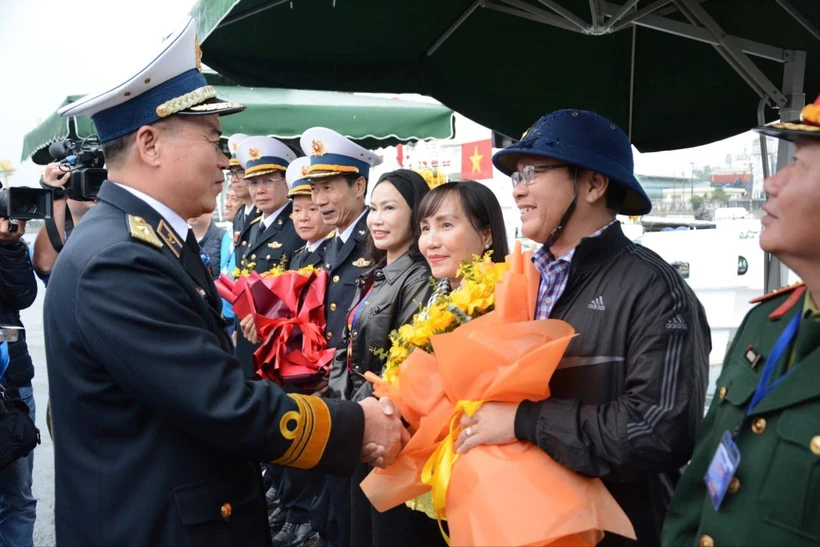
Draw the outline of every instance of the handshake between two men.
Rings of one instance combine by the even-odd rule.
[[[395,404],[387,396],[380,399],[369,397],[359,402],[364,412],[365,422],[361,453],[361,462],[378,467],[385,467],[393,463],[403,447],[410,440],[410,435],[402,423],[400,414]]]

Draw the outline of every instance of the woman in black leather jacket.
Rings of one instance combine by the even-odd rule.
[[[371,235],[370,257],[374,266],[357,281],[357,294],[349,311],[344,341],[337,352],[335,369],[348,371],[346,382],[335,382],[330,388],[341,392],[343,398],[359,400],[372,394],[372,385],[361,377],[367,370],[381,376],[385,360],[376,354],[390,348],[389,333],[412,320],[432,291],[429,267],[418,251],[414,215],[420,201],[429,190],[423,178],[415,172],[402,169],[382,175],[372,190],[367,224]],[[358,485],[372,469],[362,463],[352,478],[351,489],[351,546],[445,545],[435,522],[403,505],[383,513],[376,512]]]

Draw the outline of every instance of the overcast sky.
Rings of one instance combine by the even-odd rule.
[[[139,69],[143,60],[159,46],[163,37],[174,31],[193,5],[195,0],[141,0],[137,3],[114,0],[0,0],[0,51],[2,55],[0,78],[0,159],[10,160],[16,169],[10,180],[15,185],[36,185],[41,168],[30,161],[20,162],[23,136],[54,111],[68,95],[94,92],[112,83],[112,78],[126,70]],[[748,133],[711,146],[666,153],[637,155],[636,171],[643,174],[661,174],[689,176],[692,162],[698,167],[705,165],[722,166],[727,153],[737,154],[748,148],[753,136]]]
[[[138,64],[161,44],[162,38],[173,32],[193,5],[195,0],[141,0],[134,2],[115,0],[0,0],[0,127],[0,159],[10,160],[17,170],[9,180],[15,185],[37,185],[41,168],[29,161],[20,164],[23,136],[57,109],[68,95],[95,92],[110,83],[113,76]]]

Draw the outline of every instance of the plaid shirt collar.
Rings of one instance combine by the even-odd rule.
[[[549,248],[542,246],[533,255],[531,259],[540,276],[540,280],[536,308],[535,319],[545,319],[549,318],[551,311],[565,289],[567,284],[571,262],[578,247],[574,247],[557,259]],[[589,236],[593,238],[598,236],[617,221],[613,220]]]

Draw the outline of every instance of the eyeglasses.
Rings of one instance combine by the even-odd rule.
[[[263,186],[267,188],[272,187],[275,183],[280,182],[284,182],[285,179],[283,177],[279,177],[275,178],[266,177],[261,179],[259,178],[255,178],[249,179],[247,184],[249,188],[255,188],[261,184]]]
[[[245,170],[240,168],[241,169],[231,170],[231,173],[230,171],[231,176],[235,177],[238,179],[244,179],[245,175]]]
[[[558,163],[560,164],[541,165],[533,166],[532,164],[525,167],[520,171],[513,172],[511,176],[511,180],[513,188],[517,187],[519,184],[523,183],[527,186],[529,186],[535,181],[536,175],[561,168],[570,167],[570,164],[564,163]]]

